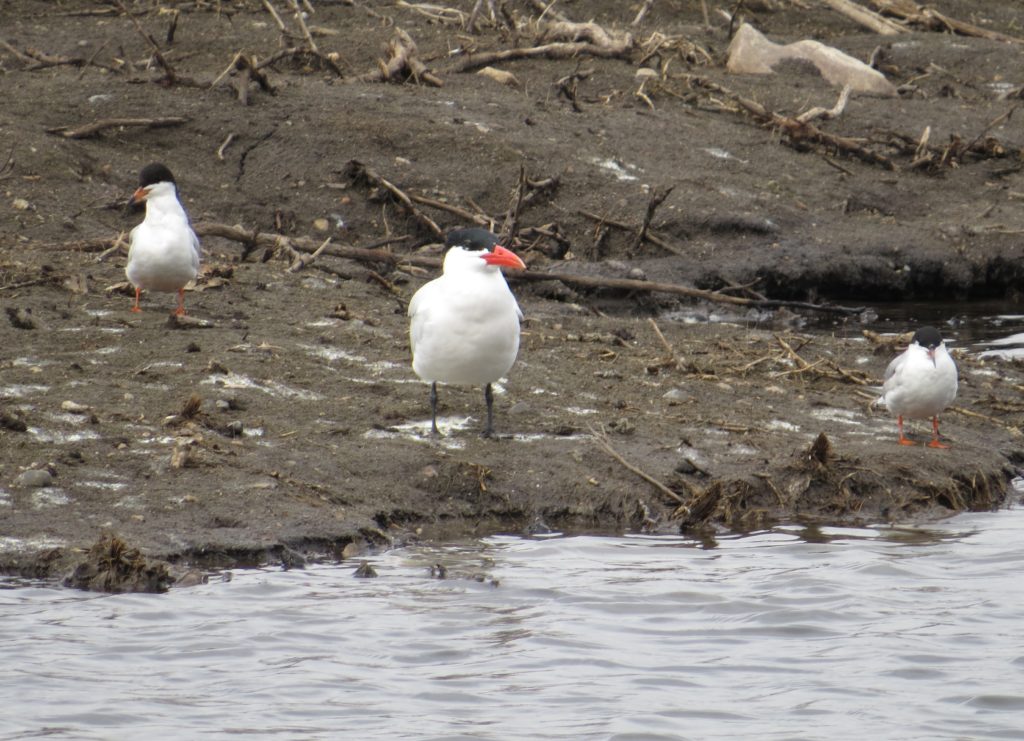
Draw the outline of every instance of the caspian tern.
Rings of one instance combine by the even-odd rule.
[[[131,310],[135,312],[141,311],[139,303],[142,290],[178,293],[178,305],[174,315],[184,316],[184,286],[197,276],[200,263],[199,241],[189,223],[188,216],[178,199],[174,177],[167,167],[159,163],[146,165],[140,172],[139,185],[131,200],[132,204],[145,203],[146,213],[144,220],[131,231],[128,259],[125,271],[128,279],[135,288],[135,302]]]
[[[928,446],[936,448],[949,447],[939,441],[938,416],[956,397],[958,386],[958,373],[955,363],[949,354],[939,331],[933,327],[921,327],[914,334],[911,343],[903,353],[892,360],[886,370],[882,394],[875,402],[884,405],[897,416],[900,445],[911,445],[916,444],[903,435],[903,418],[932,418],[933,437]]]
[[[413,369],[420,378],[431,383],[431,433],[437,436],[437,384],[484,385],[487,419],[483,435],[489,438],[493,433],[493,399],[492,384],[507,374],[515,361],[519,347],[521,311],[500,270],[500,266],[522,269],[526,266],[513,252],[497,244],[498,238],[488,230],[480,228],[454,230],[447,236],[446,243],[450,247],[444,259],[442,275],[421,287],[414,295],[408,307]]]

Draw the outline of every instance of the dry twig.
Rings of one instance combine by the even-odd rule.
[[[410,215],[418,223],[429,231],[432,236],[439,238],[443,236],[443,232],[438,225],[415,206],[409,196],[394,184],[381,176],[373,169],[356,160],[350,160],[343,171],[353,182],[367,184],[382,189],[391,195]]]
[[[409,34],[399,27],[389,42],[386,51],[388,60],[378,60],[378,69],[360,76],[358,80],[366,82],[402,82],[410,78],[417,83],[422,82],[435,87],[443,87],[443,82],[440,77],[431,72],[419,58],[417,46]]]
[[[644,242],[656,209],[660,206],[673,190],[675,186],[671,186],[664,189],[653,188],[651,192],[650,196],[641,225],[631,246],[630,251],[635,253]]]
[[[139,34],[150,46],[153,56],[159,65],[164,71],[165,75],[161,81],[166,83],[172,85],[179,81],[174,69],[165,58],[154,38],[143,27],[136,17],[130,13],[121,0],[113,0],[124,16],[128,17],[133,24]]]
[[[611,445],[606,434],[591,426],[590,431],[597,446],[604,452],[618,462],[625,468],[653,486],[681,507],[685,508],[684,500],[680,495],[667,486],[623,458]]]
[[[809,142],[823,145],[854,156],[868,163],[880,165],[889,170],[897,170],[896,165],[886,156],[867,148],[858,140],[827,133],[812,124],[771,111],[755,101],[738,94],[708,79],[693,75],[685,75],[691,86],[727,97],[746,112],[762,123],[770,125],[780,130],[792,144]]]
[[[74,128],[65,126],[46,129],[47,133],[56,134],[69,139],[82,139],[94,136],[106,129],[118,127],[135,127],[162,128],[180,125],[190,120],[183,117],[165,117],[163,118],[122,118],[104,119]]]

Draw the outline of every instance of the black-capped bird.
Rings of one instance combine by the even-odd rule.
[[[132,204],[144,203],[146,211],[144,221],[131,231],[128,259],[125,271],[128,279],[135,288],[135,302],[131,310],[135,312],[142,311],[139,304],[142,290],[178,293],[178,304],[174,314],[178,316],[184,315],[184,287],[197,276],[200,264],[200,252],[199,241],[191,227],[187,214],[178,199],[175,180],[169,169],[164,164],[152,163],[141,169],[138,188],[131,199]]]
[[[492,384],[507,374],[515,362],[519,346],[521,311],[500,270],[501,266],[524,269],[525,265],[517,255],[498,244],[498,236],[483,228],[467,228],[450,232],[445,240],[449,248],[444,259],[442,275],[421,287],[414,295],[408,307],[413,369],[421,379],[431,384],[432,434],[437,435],[437,383],[484,386],[487,418],[483,434],[486,438],[493,434],[493,399]]]
[[[958,390],[958,372],[955,364],[947,349],[939,331],[932,326],[920,327],[914,334],[911,343],[903,353],[891,361],[886,371],[882,394],[874,403],[881,403],[897,416],[899,435],[898,442],[902,445],[916,444],[904,436],[903,418],[932,418],[933,438],[927,445],[936,448],[949,447],[939,441],[938,416],[955,398]]]

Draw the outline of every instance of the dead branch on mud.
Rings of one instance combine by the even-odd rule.
[[[797,367],[793,370],[777,373],[776,376],[803,374],[810,371],[814,375],[834,380],[846,381],[860,386],[879,385],[881,382],[860,371],[844,369],[830,358],[820,358],[812,363],[804,359],[790,344],[786,339],[779,335],[775,335],[776,340],[785,352],[786,357],[796,363]]]
[[[255,81],[263,91],[272,95],[276,94],[266,74],[262,72],[252,57],[240,51],[235,56],[227,68],[210,84],[211,88],[216,87],[224,77],[230,74],[235,75],[235,85],[237,98],[242,105],[248,105],[248,94],[250,82]]]
[[[303,12],[296,0],[288,0],[293,11],[294,17],[299,27],[306,44],[311,51],[318,55],[321,53],[315,42],[303,16]]]
[[[850,19],[881,35],[896,35],[908,32],[906,28],[897,23],[886,18],[881,15],[850,0],[822,0],[825,4]]]
[[[256,69],[261,70],[284,59],[292,59],[298,61],[305,59],[312,60],[329,69],[339,78],[344,78],[345,74],[335,60],[329,55],[303,47],[290,47],[276,52],[269,57],[257,63]]]
[[[351,182],[387,192],[404,208],[415,221],[425,228],[436,238],[442,238],[444,233],[438,225],[415,206],[409,196],[404,193],[400,188],[381,176],[377,172],[356,160],[349,160],[344,169],[344,174],[353,181]]]
[[[711,291],[673,284],[632,279],[585,276],[566,273],[544,273],[527,270],[506,276],[510,282],[556,280],[568,286],[595,289],[611,289],[644,293],[663,293],[736,306],[769,309],[780,308],[799,309],[839,315],[856,315],[864,312],[864,307],[851,307],[829,304],[816,304],[809,302],[769,299],[758,299],[728,295],[719,291]]]
[[[674,185],[663,189],[655,188],[652,189],[643,219],[632,244],[629,251],[632,253],[639,249],[645,239],[655,212],[657,209],[671,193],[674,189]]]
[[[988,134],[992,129],[1010,120],[1021,104],[1017,104],[984,126],[980,133],[968,141],[957,134],[951,134],[946,146],[930,145],[930,126],[926,128],[920,137],[916,138],[897,132],[888,132],[888,144],[910,158],[909,169],[935,171],[943,167],[955,166],[962,163],[970,156],[983,160],[997,158],[1020,157],[1023,152],[1022,148],[1006,144]]]
[[[507,277],[510,282],[558,281],[566,286],[598,290],[605,289],[642,293],[662,293],[735,306],[769,309],[778,308],[799,309],[839,315],[856,315],[863,312],[865,308],[785,300],[761,299],[730,295],[720,291],[711,291],[675,284],[654,282],[643,280],[576,275],[569,273],[544,272],[527,270],[510,273]],[[387,250],[339,245],[325,246],[321,240],[303,236],[292,237],[277,233],[261,232],[213,222],[199,222],[192,227],[199,237],[219,237],[242,244],[247,254],[260,247],[286,253],[294,259],[298,253],[316,253],[366,263],[392,266],[409,265],[440,269],[442,262],[440,258],[414,254],[396,254]],[[50,247],[56,249],[73,249],[85,251],[98,251],[109,249],[115,240],[103,239],[68,242]],[[849,374],[848,379],[856,383],[862,383],[857,372],[836,371],[841,375]],[[408,237],[389,237],[379,244],[407,241]]]
[[[114,0],[114,2],[123,15],[129,19],[145,42],[150,46],[153,58],[164,71],[164,76],[156,82],[169,85],[184,81],[179,78],[174,69],[164,56],[159,46],[151,34],[145,30],[137,18],[129,12],[121,0]]]
[[[224,161],[224,154],[226,150],[236,138],[236,134],[234,132],[230,132],[215,152],[216,156],[219,161]]]
[[[427,3],[411,3],[404,0],[399,0],[396,4],[397,8],[408,9],[434,22],[451,24],[471,29],[471,24],[467,22],[467,14],[458,9]],[[473,11],[474,23],[481,4],[479,1]]]
[[[387,60],[378,60],[378,69],[360,76],[358,80],[364,82],[388,82],[403,83],[410,79],[416,83],[422,82],[435,87],[442,87],[444,83],[439,77],[429,70],[419,58],[417,45],[405,30],[396,27],[393,37],[389,40],[386,50]]]
[[[441,263],[438,258],[416,255],[401,255],[380,249],[338,245],[325,246],[321,240],[303,236],[292,237],[272,232],[249,231],[241,227],[213,222],[201,222],[192,226],[198,237],[219,237],[245,245],[249,252],[260,247],[277,249],[286,244],[297,253],[315,253],[372,264],[385,264],[391,266],[406,264],[439,269]],[[383,244],[406,241],[409,237],[390,237]]]
[[[928,30],[965,36],[983,38],[1003,42],[1024,43],[1024,39],[983,28],[971,23],[951,18],[932,8],[922,6],[912,0],[869,0],[870,4],[882,13],[896,17],[909,24],[915,25]],[[831,4],[837,0],[825,0]]]
[[[600,225],[611,227],[624,231],[640,233],[639,227],[624,222],[611,219],[607,217],[580,209],[579,214],[596,222]],[[683,251],[671,244],[648,228],[643,233],[642,239],[676,255],[684,255]]]
[[[665,358],[654,366],[648,366],[649,369],[654,368],[660,369],[668,367],[677,368],[681,367],[681,361],[672,346],[661,331],[653,317],[648,317],[648,321],[660,343],[666,352]]]
[[[494,223],[494,219],[479,211],[471,211],[430,197],[409,193],[408,196],[411,201],[453,214],[466,221],[481,225],[491,229]]]
[[[50,55],[28,46],[23,53],[5,40],[0,39],[0,46],[6,49],[25,65],[24,71],[32,71],[57,66],[71,66],[83,68],[94,66],[109,71],[116,71],[115,67],[95,62],[95,58],[106,44],[102,46],[87,59],[83,57],[72,57],[56,55]]]
[[[635,38],[629,32],[610,32],[595,23],[576,23],[565,20],[559,20],[542,26],[533,46],[472,54],[468,54],[446,71],[453,72],[465,72],[511,60],[538,58],[559,59],[577,58],[586,55],[605,58],[625,58],[631,55],[636,46]]]
[[[296,259],[289,267],[286,271],[292,273],[297,272],[312,264],[324,251],[332,241],[331,237],[327,237],[317,249],[308,255],[297,255]]]
[[[689,512],[682,497],[666,485],[629,462],[624,458],[612,447],[606,433],[591,426],[590,432],[597,447],[615,460],[628,470],[653,486],[663,494],[672,500],[683,510],[682,515]],[[687,482],[689,488],[692,497],[695,493]]]
[[[841,115],[847,105],[852,88],[848,84],[842,88],[836,103],[830,110],[822,107],[814,107],[796,117],[797,122],[805,124],[812,120],[819,118],[826,120],[833,119]]]
[[[526,170],[524,165],[520,165],[520,169],[518,181],[510,199],[510,205],[505,214],[500,233],[503,244],[510,244],[517,237],[519,229],[519,221],[522,210],[524,197],[526,192],[527,184]]]
[[[126,127],[162,128],[180,125],[188,122],[189,118],[179,117],[166,117],[162,118],[122,118],[104,119],[74,128],[65,126],[48,128],[47,133],[56,134],[68,139],[82,139],[92,137],[109,128]]]
[[[14,146],[12,146],[5,161],[0,166],[0,181],[4,181],[12,176],[15,168],[14,151]]]
[[[306,24],[301,10],[295,0],[285,0],[291,4],[293,13],[300,30],[298,35],[290,32],[284,21],[270,0],[262,0],[262,5],[272,17],[281,34],[281,50],[255,65],[252,71],[257,71],[284,59],[311,60],[324,67],[331,70],[338,78],[344,78],[344,73],[335,59],[338,54],[326,54],[321,51],[316,44],[309,28]],[[292,39],[302,38],[303,43],[298,45],[292,45]]]
[[[736,104],[744,111],[760,123],[779,129],[791,145],[818,144],[856,157],[871,164],[879,165],[891,171],[898,169],[891,159],[864,146],[860,140],[828,133],[810,123],[769,110],[762,105],[706,78],[688,74],[684,76],[692,87],[704,90],[724,96]]]
[[[1024,436],[1024,428],[1007,423],[997,418],[957,406],[947,407],[947,412],[955,412],[962,415],[974,418],[981,419],[1006,430],[1014,437],[1020,437]]]
[[[896,35],[909,32],[908,26],[915,26],[925,30],[982,38],[1003,42],[1024,43],[1024,39],[988,29],[950,17],[932,8],[922,6],[913,0],[867,0],[874,10],[849,0],[822,0],[826,5],[855,22],[881,35]],[[899,19],[899,22],[892,20],[890,16]]]

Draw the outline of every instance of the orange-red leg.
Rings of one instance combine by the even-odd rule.
[[[131,311],[136,313],[141,312],[140,301],[141,292],[141,288],[136,287],[135,292],[135,302],[131,309]]]
[[[933,439],[928,444],[929,447],[936,448],[949,448],[949,446],[939,441],[938,422],[937,416],[932,417],[933,431]]]
[[[184,316],[186,313],[184,306],[184,288],[180,288],[178,291],[178,305],[174,313],[177,316]]]
[[[905,437],[903,429],[903,419],[901,415],[897,417],[899,436],[898,441],[900,445],[904,445],[911,446],[916,444],[911,440]]]

